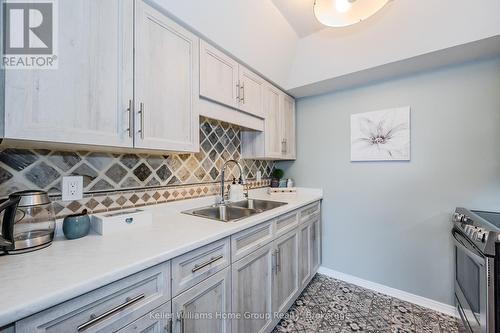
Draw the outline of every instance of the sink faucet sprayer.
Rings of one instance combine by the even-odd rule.
[[[241,185],[246,186],[246,182],[244,177],[243,170],[239,162],[231,159],[232,160],[228,160],[223,164],[221,172],[221,199],[220,203],[221,205],[225,205],[226,204],[225,195],[225,184],[224,186],[225,170],[226,166],[230,163],[234,163],[239,168],[240,174],[240,178],[239,178]],[[247,197],[248,195],[248,189],[247,191]]]

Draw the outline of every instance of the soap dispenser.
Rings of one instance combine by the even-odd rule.
[[[240,181],[238,184],[235,177],[234,179],[233,177],[233,181],[229,189],[229,201],[234,202],[240,201],[245,199],[244,192],[244,188]]]

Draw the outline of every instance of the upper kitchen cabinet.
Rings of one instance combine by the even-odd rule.
[[[282,135],[282,153],[285,159],[292,160],[296,158],[296,137],[295,133],[296,129],[295,118],[295,99],[286,94],[281,95],[282,100],[281,107],[281,115]]]
[[[260,132],[246,130],[242,131],[242,157],[248,159],[287,160],[293,160],[296,158],[295,125],[295,100],[277,88],[267,82],[263,89],[263,106],[265,118],[264,121],[264,131]]]
[[[141,0],[136,2],[135,41],[135,147],[139,148],[175,151],[194,152],[199,151],[199,116],[197,104],[199,97],[199,38]]]
[[[4,116],[0,121],[4,127],[4,139],[27,140],[90,145],[100,145],[122,147],[133,147],[133,140],[131,130],[131,104],[133,100],[133,0],[113,0],[101,1],[74,0],[58,2],[59,12],[58,56],[59,60],[59,68],[52,70],[5,70],[5,95]]]
[[[219,103],[236,108],[239,106],[239,66],[237,62],[201,39],[200,44],[200,95],[206,98]]]
[[[75,145],[130,148],[149,150],[199,152],[199,38],[140,0],[111,0],[101,1],[73,0],[59,2],[59,68],[52,70],[7,70],[5,74],[5,104],[3,121],[4,138],[10,140],[26,140]]]
[[[264,86],[265,81],[257,75],[245,67],[240,65],[239,68],[239,108],[244,111],[251,114],[259,117],[264,118],[263,100]]]
[[[200,41],[200,81],[201,113],[205,116],[236,124],[241,126],[259,130],[263,129],[263,120],[264,116],[263,101],[263,91],[265,82],[262,78],[221,51],[204,41]]]

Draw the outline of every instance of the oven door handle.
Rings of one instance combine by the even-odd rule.
[[[461,249],[472,259],[479,265],[481,266],[485,266],[486,262],[486,258],[475,253],[463,242],[457,238],[457,231],[452,231],[452,234],[455,245]],[[464,239],[465,242],[469,243],[468,241]]]

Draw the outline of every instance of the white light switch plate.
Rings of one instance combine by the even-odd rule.
[[[63,177],[62,184],[62,200],[65,201],[75,200],[79,200],[83,198],[83,176],[69,176],[67,177]]]

